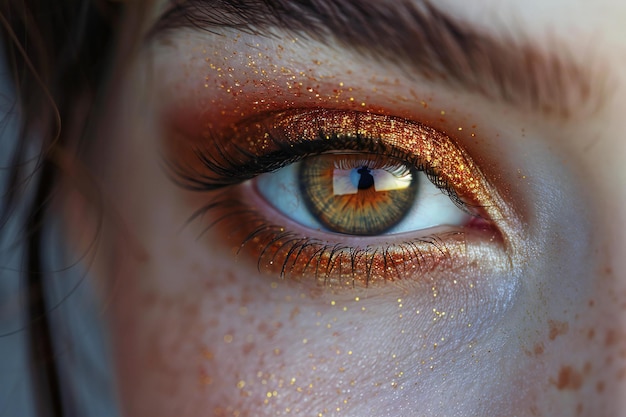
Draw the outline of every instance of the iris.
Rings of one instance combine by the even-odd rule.
[[[413,204],[418,190],[418,183],[415,170],[399,161],[382,159],[379,155],[326,154],[302,160],[298,174],[300,187],[305,204],[313,216],[332,232],[356,235],[376,235],[386,232],[401,221]]]

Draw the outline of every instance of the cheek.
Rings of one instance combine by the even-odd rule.
[[[480,306],[467,298],[459,308],[451,307],[445,290],[438,292],[441,304],[434,304],[431,295],[418,297],[398,286],[380,292],[370,291],[346,295],[301,284],[268,279],[239,267],[219,250],[198,249],[199,241],[173,238],[164,240],[152,235],[147,260],[141,261],[119,254],[112,294],[111,310],[118,378],[123,407],[129,416],[186,416],[209,415],[223,416],[318,415],[382,415],[428,409],[444,414],[473,415],[519,409],[528,398],[524,378],[528,378],[528,357],[491,328],[500,328],[501,323],[478,320]],[[493,359],[494,355],[507,357],[507,363]]]

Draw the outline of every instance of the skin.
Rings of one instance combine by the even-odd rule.
[[[88,167],[102,191],[102,204],[96,207],[71,186],[66,193],[67,230],[80,254],[97,236],[98,244],[90,249],[91,269],[101,292],[112,337],[121,406],[125,416],[392,416],[465,416],[488,415],[545,416],[626,416],[626,335],[623,331],[626,319],[626,171],[623,167],[626,96],[626,41],[623,24],[626,8],[611,1],[577,2],[462,2],[449,0],[437,7],[499,36],[509,24],[523,29],[533,44],[550,37],[564,43],[582,65],[596,68],[606,86],[597,109],[579,108],[569,121],[503,104],[407,73],[389,63],[373,61],[333,44],[302,40],[278,31],[277,42],[225,30],[223,36],[185,29],[144,45],[123,70],[121,79],[112,90]],[[286,107],[322,106],[335,109],[379,112],[418,121],[452,134],[480,168],[511,220],[498,223],[508,240],[507,249],[454,272],[440,266],[427,274],[371,287],[340,288],[318,285],[313,279],[281,280],[276,272],[257,270],[256,259],[245,251],[236,256],[226,226],[206,229],[214,214],[186,224],[193,212],[211,202],[215,194],[190,192],[174,184],[163,169],[163,155],[178,157],[202,135],[198,133],[208,122],[218,131],[245,114]],[[268,206],[262,209],[275,221],[291,224]],[[485,27],[485,12],[499,23]],[[233,68],[226,82],[217,73]],[[285,89],[287,80],[303,83]]]

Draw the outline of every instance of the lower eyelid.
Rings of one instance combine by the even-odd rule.
[[[436,228],[418,237],[411,233],[392,236],[368,237],[368,244],[364,246],[362,238],[339,235],[342,239],[332,240],[327,233],[308,232],[302,227],[277,214],[273,215],[264,208],[265,203],[252,189],[250,183],[213,193],[211,207],[205,211],[202,230],[213,235],[211,240],[230,247],[237,259],[264,274],[336,288],[373,287],[390,281],[405,280],[412,282],[428,281],[437,275],[465,269],[488,257],[493,258],[494,254],[501,259],[505,256],[498,232],[485,223],[475,227]]]

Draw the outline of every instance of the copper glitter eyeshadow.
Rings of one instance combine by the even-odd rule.
[[[197,189],[204,183],[211,194],[211,204],[200,211],[209,222],[208,230],[219,235],[222,241],[230,246],[242,261],[255,260],[258,271],[300,281],[306,280],[336,287],[370,286],[389,281],[422,279],[440,271],[458,270],[474,263],[476,258],[505,252],[505,240],[499,225],[505,217],[504,205],[467,153],[445,134],[420,123],[396,117],[359,112],[321,109],[292,109],[287,111],[267,113],[240,122],[215,134],[191,154],[197,156],[187,160],[186,169],[191,168],[194,172],[185,174],[186,178],[202,177],[188,188]],[[318,154],[331,150],[337,152],[360,152],[372,155],[393,150],[393,155],[381,155],[401,159],[412,159],[411,164],[425,171],[433,183],[474,216],[470,224],[462,227],[440,227],[435,230],[410,232],[394,236],[356,236],[335,234],[307,229],[272,211],[246,180],[262,173],[275,170],[292,162],[315,155],[314,146],[322,147]],[[305,144],[308,152],[284,163],[263,167],[256,166],[268,155],[296,153]],[[236,179],[231,178],[239,165],[257,170],[250,175],[245,171]]]

